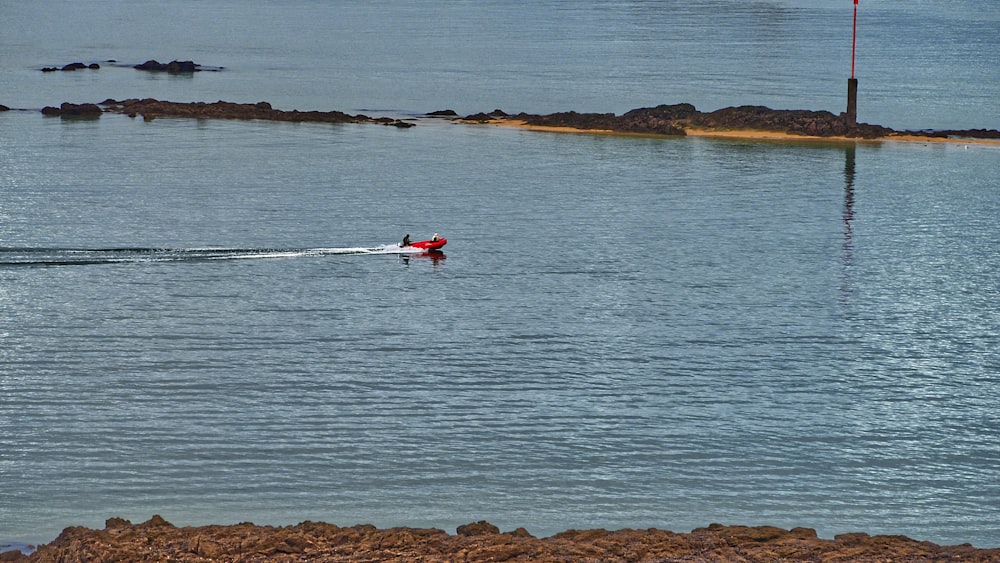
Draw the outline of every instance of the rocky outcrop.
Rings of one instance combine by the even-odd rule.
[[[967,130],[950,130],[928,131],[921,131],[915,132],[911,131],[901,132],[901,134],[923,136],[941,138],[959,138],[982,139],[1000,139],[1000,130],[980,129],[969,129]]]
[[[720,130],[733,130],[748,129],[766,131],[777,131],[792,134],[825,137],[879,138],[895,132],[889,128],[861,123],[851,125],[844,115],[836,115],[827,111],[793,110],[775,110],[762,106],[740,106],[720,109],[709,113],[698,112],[685,120],[692,126]]]
[[[688,128],[710,131],[763,131],[815,137],[840,137],[866,139],[875,139],[909,135],[929,137],[960,137],[982,139],[1000,139],[1000,131],[983,129],[938,131],[934,132],[902,132],[878,125],[861,123],[850,124],[844,113],[837,115],[827,111],[795,110],[777,110],[762,106],[747,106],[729,107],[706,113],[700,112],[690,103],[634,109],[620,116],[610,113],[605,114],[568,112],[540,115],[523,113],[511,115],[499,110],[465,116],[462,121],[477,123],[491,123],[502,122],[521,123],[530,126],[569,128],[584,131],[607,131],[622,133],[683,136]]]
[[[620,116],[610,113],[604,114],[565,112],[539,116],[522,113],[513,117],[530,125],[554,127],[570,127],[580,129],[600,130],[628,133],[684,136],[685,132],[679,121],[694,111],[694,106],[685,103],[671,106],[663,105],[656,108],[634,109]],[[491,116],[497,117],[496,110]]]
[[[79,104],[64,102],[58,108],[50,106],[45,107],[40,111],[45,115],[67,117],[99,117],[103,111],[101,107],[96,104],[89,103]]]
[[[141,64],[133,65],[135,69],[147,71],[164,72],[175,74],[184,73],[192,73],[200,71],[201,64],[197,64],[192,61],[179,61],[175,60],[168,63],[161,63],[155,60],[149,60]]]
[[[0,104],[0,112],[5,111],[10,111],[10,108],[4,105]]]
[[[28,556],[16,552],[4,554],[4,560],[49,563],[65,561],[201,562],[214,561],[336,562],[365,561],[421,562],[430,563],[451,561],[592,562],[735,562],[814,561],[837,562],[860,561],[983,562],[1000,560],[1000,549],[978,549],[969,545],[943,546],[899,536],[870,536],[864,533],[840,534],[831,540],[819,539],[813,529],[711,525],[685,534],[655,529],[637,530],[571,530],[546,538],[535,538],[521,527],[510,533],[500,533],[497,527],[482,521],[460,527],[454,536],[438,529],[401,528],[379,529],[369,525],[345,527],[311,521],[288,527],[257,526],[247,522],[230,526],[176,527],[156,515],[147,522],[135,525],[121,518],[108,519],[103,530],[74,527],[66,528],[56,539]]]
[[[60,67],[47,67],[41,68],[42,72],[70,71],[74,71],[84,69],[100,69],[100,65],[97,63],[85,64],[81,62],[73,62]]]
[[[161,117],[209,119],[263,120],[274,121],[324,123],[376,123],[403,128],[413,127],[412,123],[390,118],[374,118],[363,115],[351,115],[337,111],[322,112],[318,111],[309,111],[301,112],[297,110],[286,111],[274,109],[268,102],[248,103],[244,104],[222,101],[211,103],[200,102],[186,103],[163,101],[148,98],[117,101],[110,98],[100,103],[110,112],[121,113],[134,117],[141,114],[146,122]]]
[[[708,113],[699,112],[692,104],[680,104],[634,109],[622,115],[567,112],[544,115],[520,114],[511,117],[497,110],[488,114],[476,114],[466,117],[466,121],[481,122],[508,119],[520,121],[533,126],[566,127],[584,130],[597,130],[630,133],[683,136],[688,128],[719,130],[756,130],[824,137],[842,136],[847,137],[870,138],[884,137],[894,132],[890,129],[875,125],[862,124],[850,125],[844,115],[835,115],[831,112],[802,110],[775,110],[762,106],[745,106],[725,108]]]

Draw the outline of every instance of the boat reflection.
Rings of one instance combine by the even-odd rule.
[[[427,252],[403,254],[399,255],[401,260],[405,264],[409,264],[410,259],[430,259],[434,265],[436,265],[446,259],[446,255],[440,251],[427,251]]]

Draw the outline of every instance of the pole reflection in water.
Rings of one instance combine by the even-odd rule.
[[[845,150],[845,165],[844,174],[845,182],[843,216],[844,232],[844,238],[842,246],[842,274],[840,288],[840,301],[846,304],[852,292],[850,280],[850,273],[853,263],[853,233],[854,205],[854,191],[856,148],[856,144],[850,144]]]

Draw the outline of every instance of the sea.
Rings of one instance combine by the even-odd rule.
[[[0,547],[50,542],[68,525],[101,528],[110,516],[142,522],[157,513],[175,525],[324,522],[453,529],[480,520],[544,537],[567,529],[659,528],[684,532],[713,523],[813,528],[825,539],[841,533],[900,534],[937,543],[1000,547],[1000,146],[979,143],[758,141],[542,133],[426,117],[426,112],[620,112],[685,101],[704,111],[739,105],[844,112],[855,16],[859,121],[906,130],[1000,128],[1000,4],[994,1],[666,0],[660,1],[318,0],[0,1],[0,103],[12,109],[0,114]],[[269,102],[275,109],[333,111],[409,120],[413,128],[134,117],[107,113],[96,120],[45,117],[42,107],[149,97],[178,102]],[[442,255],[400,253],[394,246],[406,234],[420,241],[437,233],[449,240]],[[150,60],[194,60],[204,70],[179,76],[132,69]],[[100,69],[41,72],[73,62],[99,63]]]

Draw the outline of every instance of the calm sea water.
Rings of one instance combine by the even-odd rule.
[[[409,115],[431,110],[614,111],[688,100],[703,110],[744,103],[840,111],[850,63],[851,2],[513,3],[450,2],[362,4],[303,0],[258,6],[215,0],[208,2],[76,2],[54,10],[34,1],[0,7],[0,103],[22,110],[0,114],[0,543],[50,541],[66,525],[100,527],[110,515],[141,521],[156,513],[179,525],[218,523],[290,524],[305,520],[446,528],[481,519],[544,536],[567,528],[657,527],[682,531],[711,523],[815,527],[824,538],[845,531],[900,533],[941,543],[1000,546],[999,329],[995,306],[1000,293],[1000,148],[976,145],[764,143],[553,135],[423,120],[413,129],[105,117],[91,122],[42,118],[41,106],[132,97],[193,101],[270,101],[275,107]],[[992,2],[915,3],[859,6],[860,119],[899,128],[1000,127],[997,101],[1000,10]],[[437,231],[450,239],[443,258],[364,251]],[[149,59],[188,59],[225,69],[188,76],[148,75],[124,67]],[[100,71],[42,74],[42,66],[110,60]]]

